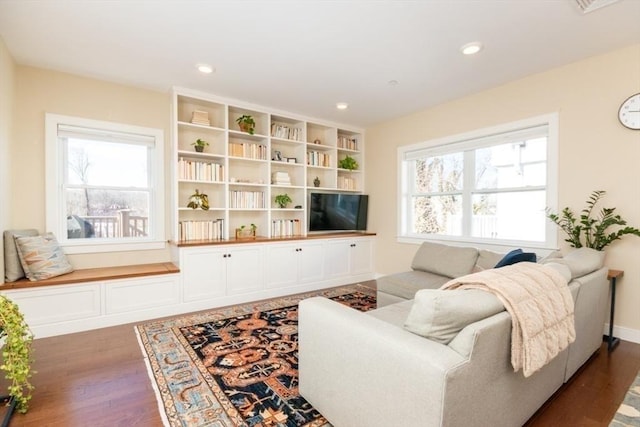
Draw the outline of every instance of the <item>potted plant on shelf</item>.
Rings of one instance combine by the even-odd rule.
[[[198,152],[203,152],[205,147],[209,145],[207,142],[199,138],[195,141],[195,142],[190,145],[193,145],[195,147],[195,151]]]
[[[251,115],[242,115],[235,120],[238,124],[241,131],[246,132],[252,135],[254,134],[256,125],[255,121]]]
[[[280,194],[275,196],[275,203],[281,208],[286,208],[287,205],[292,202],[292,200],[288,194],[284,193],[286,194]]]
[[[594,249],[598,251],[603,251],[606,246],[619,239],[623,236],[629,234],[640,236],[640,230],[634,227],[626,226],[627,222],[618,215],[614,214],[616,208],[603,208],[599,213],[597,217],[592,217],[595,206],[606,193],[602,190],[593,191],[586,203],[587,206],[582,210],[579,219],[569,207],[565,207],[560,214],[552,213],[547,207],[547,217],[564,231],[569,237],[564,241],[569,243],[571,247],[578,248],[585,247]],[[607,234],[607,229],[612,226],[618,226],[623,227]]]
[[[251,239],[255,240],[257,227],[254,223],[251,223],[249,228],[247,229],[245,225],[241,225],[240,227],[235,229],[235,236],[237,240],[250,239]]]
[[[199,189],[196,189],[194,194],[189,197],[189,201],[187,207],[194,209],[200,208],[203,210],[209,210],[209,205],[208,196],[203,193],[199,193]]]
[[[33,372],[31,368],[32,358],[31,347],[33,339],[33,335],[17,305],[4,296],[0,294],[0,340],[5,341],[2,350],[2,362],[0,369],[5,372],[5,378],[9,381],[8,394],[11,400],[9,405],[21,413],[25,413],[28,409],[28,403],[31,398],[31,394],[34,387],[30,382]]]
[[[338,167],[343,169],[350,170],[357,170],[359,166],[356,160],[352,157],[348,155],[343,159],[341,159],[338,163]]]

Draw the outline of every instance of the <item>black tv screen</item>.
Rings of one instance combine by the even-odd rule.
[[[367,227],[368,199],[368,195],[352,194],[318,193],[310,193],[309,222],[309,232],[316,232],[341,231],[365,231]]]

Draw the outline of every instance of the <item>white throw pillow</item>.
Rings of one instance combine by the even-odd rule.
[[[465,326],[498,313],[506,309],[496,296],[491,293],[476,289],[456,290],[424,289],[416,293],[414,303],[404,324],[405,329],[413,333],[443,344],[448,344]]]

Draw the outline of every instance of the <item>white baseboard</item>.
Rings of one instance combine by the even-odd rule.
[[[616,337],[622,340],[640,344],[640,330],[622,327],[616,326],[614,324],[613,333],[614,337]],[[607,322],[604,329],[604,335],[609,335],[609,325]]]

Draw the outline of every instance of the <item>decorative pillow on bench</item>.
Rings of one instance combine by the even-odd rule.
[[[48,233],[44,235],[29,237],[15,237],[16,246],[21,263],[27,278],[32,281],[37,281],[61,275],[67,273],[72,272],[73,268],[66,258],[53,233]]]
[[[15,237],[32,236],[37,236],[39,232],[35,229],[24,229],[20,230],[8,230],[4,231],[4,254],[5,282],[13,282],[25,277],[25,272],[22,266],[18,253],[15,240]]]

